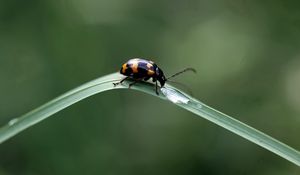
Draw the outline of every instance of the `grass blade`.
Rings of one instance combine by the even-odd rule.
[[[216,110],[193,98],[173,87],[169,85],[161,89],[161,92],[159,96],[156,95],[154,89],[154,85],[146,82],[141,82],[132,87],[132,89],[138,90],[166,100],[168,100],[181,107],[216,124],[260,146],[282,157],[299,166],[300,166],[300,153],[296,150],[281,142],[247,125],[231,117]],[[0,144],[27,128],[43,120],[57,112],[83,99],[95,94],[108,90],[124,88],[128,89],[127,86],[130,80],[121,85],[114,87],[112,83],[120,80],[123,76],[118,73],[115,73],[102,77],[87,83],[64,94],[36,109],[18,118],[13,119],[6,125],[0,129]]]

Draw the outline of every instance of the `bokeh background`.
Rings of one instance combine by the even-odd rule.
[[[278,139],[299,150],[300,114],[300,5],[291,0],[260,1],[256,0],[201,0],[175,1],[160,0],[147,1],[133,0],[64,0],[60,1],[44,0],[0,0],[0,124],[4,125],[11,119],[19,116],[39,106],[65,92],[90,80],[119,70],[121,64],[134,57],[144,57],[154,61],[169,75],[185,67],[191,66],[198,70],[198,75],[188,74],[180,76],[176,80],[186,84],[192,89],[194,96],[209,105],[246,123]],[[120,90],[102,93],[82,101],[60,112],[0,145],[0,175],[20,174],[24,175],[109,174],[171,174],[175,175],[198,174],[224,174],[293,175],[300,174],[298,167],[266,150],[209,122],[160,99],[134,91]]]

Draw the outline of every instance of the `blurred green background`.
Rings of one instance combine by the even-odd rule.
[[[149,58],[154,61],[169,75],[185,67],[191,66],[198,70],[198,75],[188,74],[180,76],[176,80],[190,86],[195,97],[213,107],[273,136],[278,139],[299,150],[300,114],[300,4],[295,1],[224,0],[152,1],[126,0],[65,0],[61,1],[43,0],[0,0],[0,124],[4,125],[11,119],[19,116],[39,106],[65,92],[81,84],[96,78],[119,70],[121,65],[130,58],[137,57]],[[298,167],[266,150],[207,121],[164,101],[135,91],[121,90],[102,93],[82,101],[70,107],[14,137],[0,146],[0,175],[20,174],[24,175],[83,174],[172,174],[176,175],[197,174],[220,174],[293,175],[300,174]]]

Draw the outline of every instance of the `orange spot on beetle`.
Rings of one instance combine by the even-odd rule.
[[[138,73],[138,62],[133,62],[131,68],[133,72],[134,73]]]
[[[122,73],[125,73],[127,68],[127,64],[123,64],[122,67]]]
[[[150,76],[154,74],[154,71],[150,70],[149,71],[148,69],[147,74]]]

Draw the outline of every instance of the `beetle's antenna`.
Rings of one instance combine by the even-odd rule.
[[[185,68],[185,69],[176,73],[172,75],[165,79],[167,79],[168,80],[177,76],[180,74],[185,73],[183,72],[191,71],[195,73],[196,73],[196,70],[193,68]]]
[[[190,87],[183,83],[178,82],[169,80],[167,82],[174,84],[176,84],[182,87],[187,90],[190,95],[193,96],[193,93]]]

